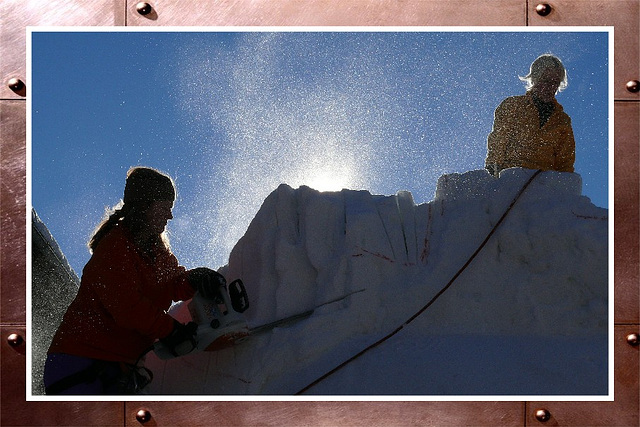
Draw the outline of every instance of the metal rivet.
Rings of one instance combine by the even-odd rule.
[[[543,422],[544,422],[548,421],[551,417],[551,416],[550,412],[546,409],[537,409],[535,413],[535,417],[538,421]]]
[[[145,16],[151,13],[152,11],[152,6],[148,3],[144,2],[141,2],[137,3],[136,8],[137,11],[140,15]]]
[[[7,84],[10,89],[15,92],[19,92],[25,89],[25,85],[23,81],[21,79],[17,78],[12,78],[8,80]]]
[[[640,81],[636,80],[631,80],[627,82],[626,87],[627,90],[632,93],[636,93],[640,92]]]
[[[640,338],[638,334],[636,333],[632,333],[628,335],[627,334],[626,340],[627,338],[627,343],[631,345],[632,346],[638,346],[640,343]]]
[[[149,422],[151,419],[151,414],[148,410],[144,409],[140,409],[136,414],[136,420],[142,424]]]
[[[24,342],[24,340],[21,335],[20,335],[16,333],[13,333],[8,336],[7,340],[8,344],[12,347],[16,347],[20,345]]]
[[[552,10],[552,8],[549,4],[545,3],[541,3],[536,6],[536,12],[541,16],[546,16],[550,14]]]

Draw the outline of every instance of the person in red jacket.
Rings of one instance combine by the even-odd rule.
[[[176,193],[174,184],[171,178],[151,168],[137,167],[130,170],[127,176],[122,205],[99,225],[89,244],[92,256],[84,268],[78,293],[66,312],[50,346],[45,366],[44,381],[47,394],[122,394],[132,392],[150,378],[139,377],[141,372],[135,365],[143,354],[158,338],[177,355],[188,354],[195,346],[196,323],[183,325],[166,313],[172,302],[189,299],[198,291],[207,294],[215,293],[223,277],[216,272],[204,267],[188,270],[181,266],[171,251],[166,238],[165,228],[171,217]]]

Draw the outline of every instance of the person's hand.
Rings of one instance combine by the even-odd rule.
[[[189,282],[194,289],[196,290],[206,299],[213,300],[219,293],[219,287],[226,285],[226,280],[223,275],[211,269],[204,267],[200,267],[189,271]]]
[[[196,348],[197,345],[196,334],[198,326],[195,322],[190,322],[186,324],[182,324],[177,321],[174,321],[174,328],[168,336],[160,339],[161,343],[176,357],[186,355]]]

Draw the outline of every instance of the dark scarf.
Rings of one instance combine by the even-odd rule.
[[[533,96],[533,100],[539,114],[540,127],[542,128],[551,116],[553,112],[555,107],[554,102],[545,102],[540,100]]]

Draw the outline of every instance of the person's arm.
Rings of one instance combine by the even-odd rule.
[[[496,176],[500,170],[504,168],[504,164],[508,142],[513,135],[514,109],[513,103],[510,98],[506,98],[495,110],[493,128],[487,139],[487,156],[485,162],[485,167]]]
[[[558,130],[559,134],[559,142],[556,154],[556,170],[563,172],[574,172],[575,154],[575,142],[570,119],[567,115],[567,122]]]
[[[180,265],[176,257],[171,252],[167,252],[161,255],[162,259],[157,264],[161,265],[162,270],[163,283],[161,284],[164,288],[168,288],[170,294],[170,298],[174,301],[183,301],[192,298],[195,293],[195,288],[189,279],[189,272],[184,267]]]

